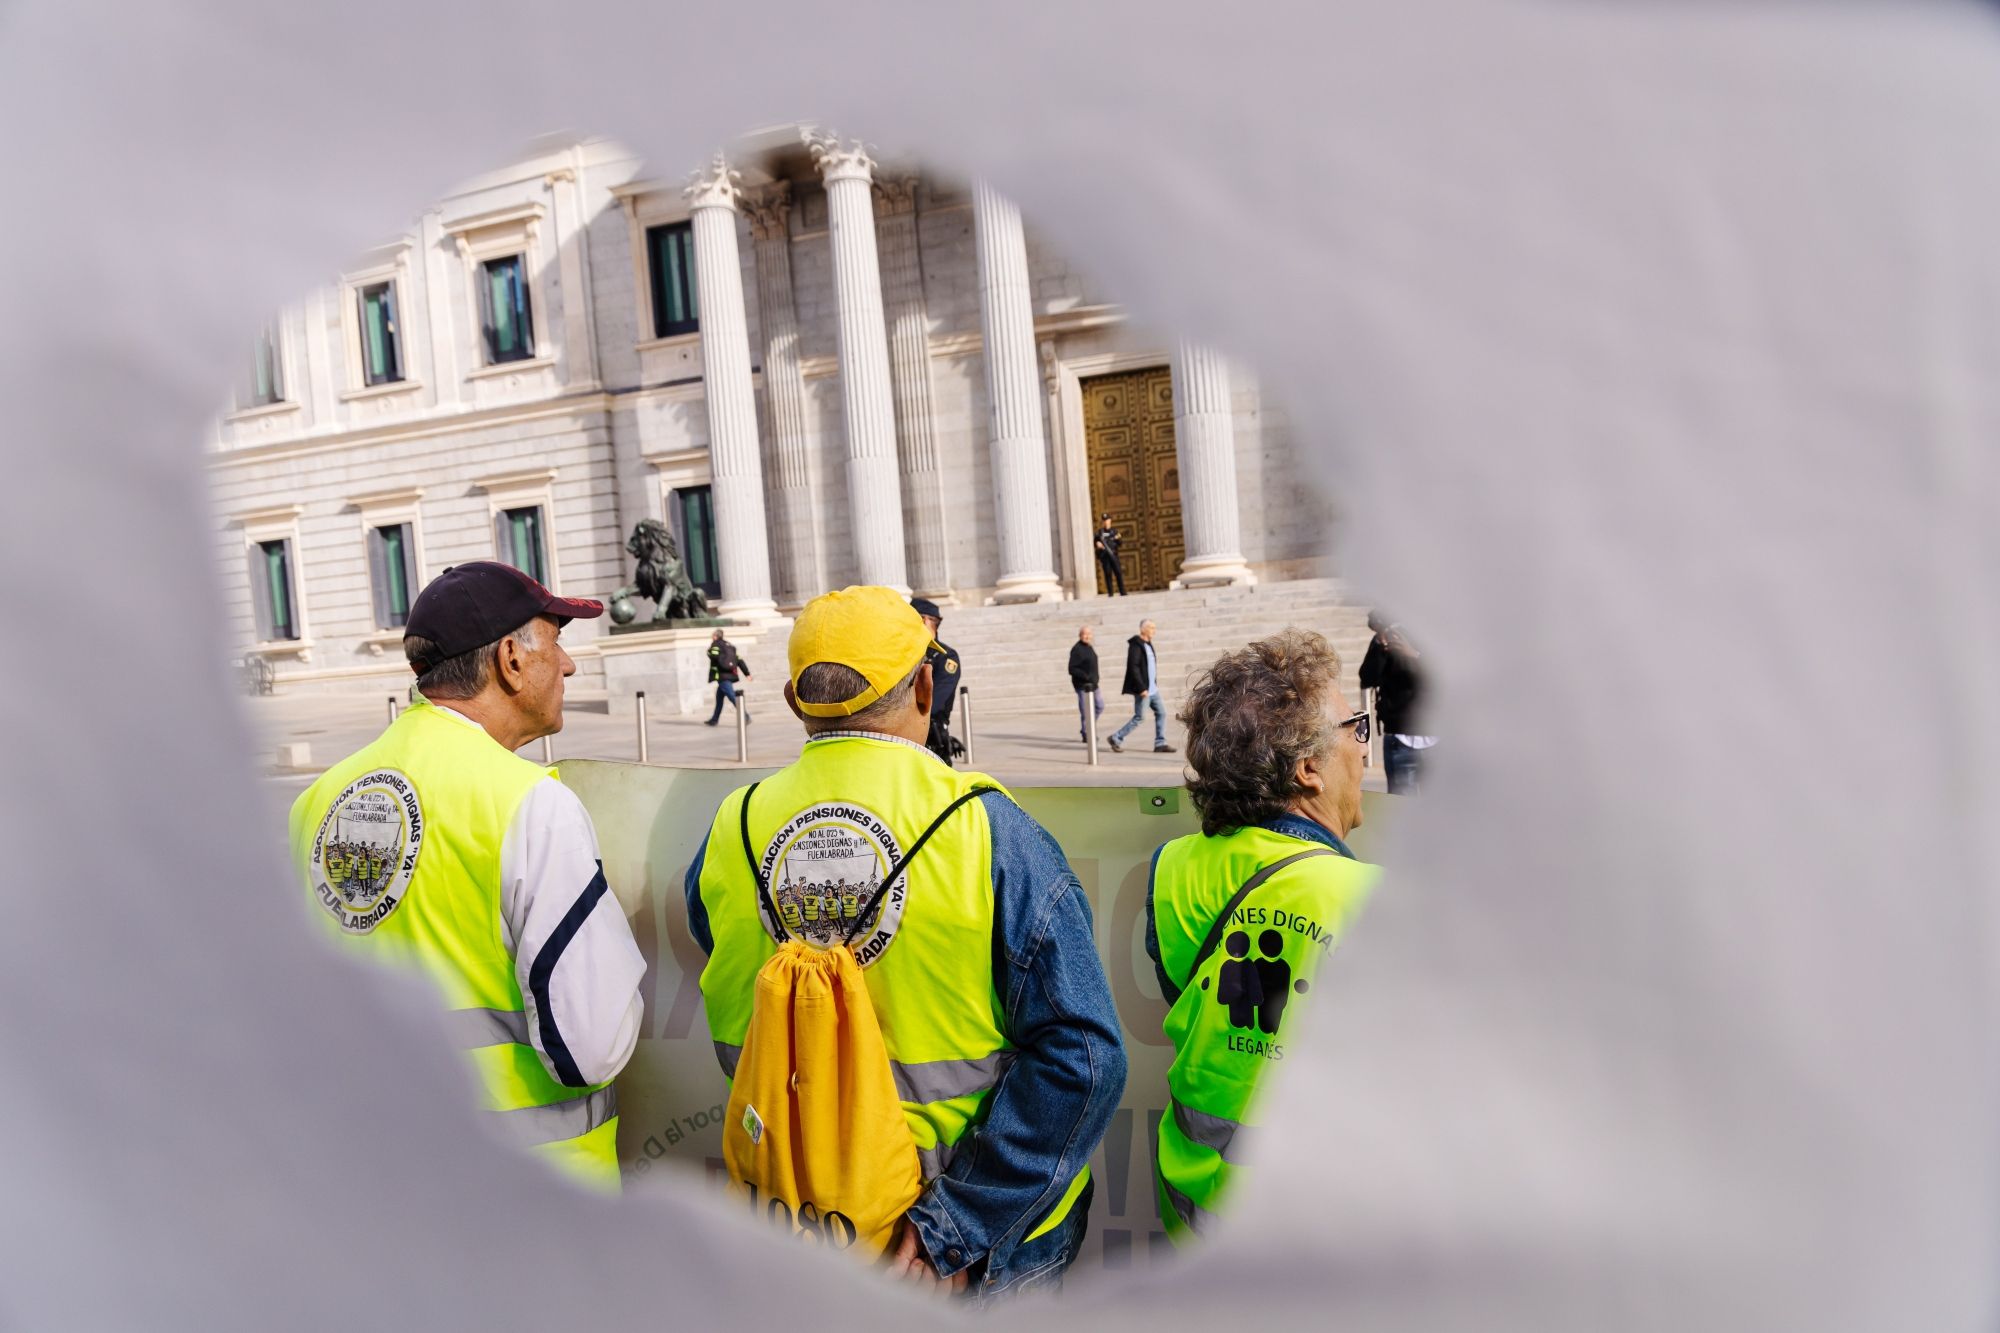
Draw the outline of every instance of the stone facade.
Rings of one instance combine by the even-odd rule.
[[[847,141],[838,173],[816,164],[805,134],[783,130],[731,148],[726,159],[658,175],[609,141],[569,143],[473,181],[273,321],[262,382],[248,381],[218,423],[210,465],[232,652],[270,663],[279,689],[397,689],[407,682],[382,531],[400,530],[408,594],[443,567],[539,542],[543,572],[565,592],[604,598],[632,574],[623,541],[640,518],[661,518],[687,543],[681,496],[710,487],[720,597],[754,616],[858,579],[864,566],[966,602],[1096,595],[1081,383],[1098,374],[1219,359],[1138,332],[1107,293],[1026,231],[1007,236],[975,208],[975,185],[949,182]],[[1234,506],[1212,492],[1188,547],[1189,574],[1268,581],[1321,573],[1332,508],[1302,483],[1289,428],[1244,366],[1205,374],[1180,471],[1191,487],[1233,458]],[[659,333],[647,229],[692,221],[690,255],[733,259],[739,281],[702,280],[695,324]],[[494,283],[514,271],[525,289],[533,343],[493,365]],[[367,384],[370,292],[393,291],[399,378]],[[582,690],[604,689],[600,620],[568,630]],[[855,385],[842,381],[842,338],[870,363]],[[981,309],[1001,277],[1013,305]],[[998,247],[1025,263],[1025,310],[1019,272],[994,257]],[[855,477],[900,493],[854,495]],[[989,348],[982,331],[997,319],[1006,345]],[[861,420],[868,439],[850,449],[848,420]],[[791,310],[762,313],[789,288]],[[706,366],[703,341],[729,352]],[[1009,386],[1000,412],[988,389]]]

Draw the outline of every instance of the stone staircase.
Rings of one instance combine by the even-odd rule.
[[[1155,645],[1169,709],[1178,709],[1195,672],[1226,651],[1289,626],[1315,629],[1327,637],[1342,658],[1342,688],[1350,703],[1360,698],[1355,677],[1370,636],[1365,623],[1369,608],[1350,600],[1350,590],[1338,579],[1307,579],[1259,585],[1137,593],[1127,597],[1007,606],[947,608],[940,637],[960,652],[965,685],[973,691],[976,725],[984,727],[1005,716],[1037,712],[1073,712],[1076,700],[1067,675],[1067,656],[1081,624],[1091,624],[1099,657],[1107,728],[1129,715],[1129,701],[1119,698],[1128,641],[1145,617],[1157,622]]]

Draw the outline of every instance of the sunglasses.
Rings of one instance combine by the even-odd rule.
[[[1355,738],[1357,743],[1365,746],[1370,740],[1370,719],[1366,709],[1355,713],[1338,724],[1339,727],[1353,726],[1355,730]]]

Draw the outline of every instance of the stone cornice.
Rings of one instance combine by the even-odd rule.
[[[600,391],[522,404],[511,403],[480,410],[453,408],[419,418],[359,429],[334,431],[228,450],[211,455],[208,462],[211,469],[220,470],[377,444],[443,436],[500,424],[554,417],[599,415],[610,410],[614,400],[610,392]]]

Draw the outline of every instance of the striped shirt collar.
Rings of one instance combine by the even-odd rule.
[[[806,744],[810,745],[825,741],[850,740],[869,740],[889,743],[912,749],[938,762],[942,762],[928,747],[905,738],[867,730],[836,730],[818,733],[808,738]]]
[[[1341,839],[1328,828],[1314,820],[1294,812],[1287,812],[1259,826],[1265,829],[1292,837],[1315,842],[1331,847],[1338,854],[1349,859],[1355,859],[1352,853]]]

